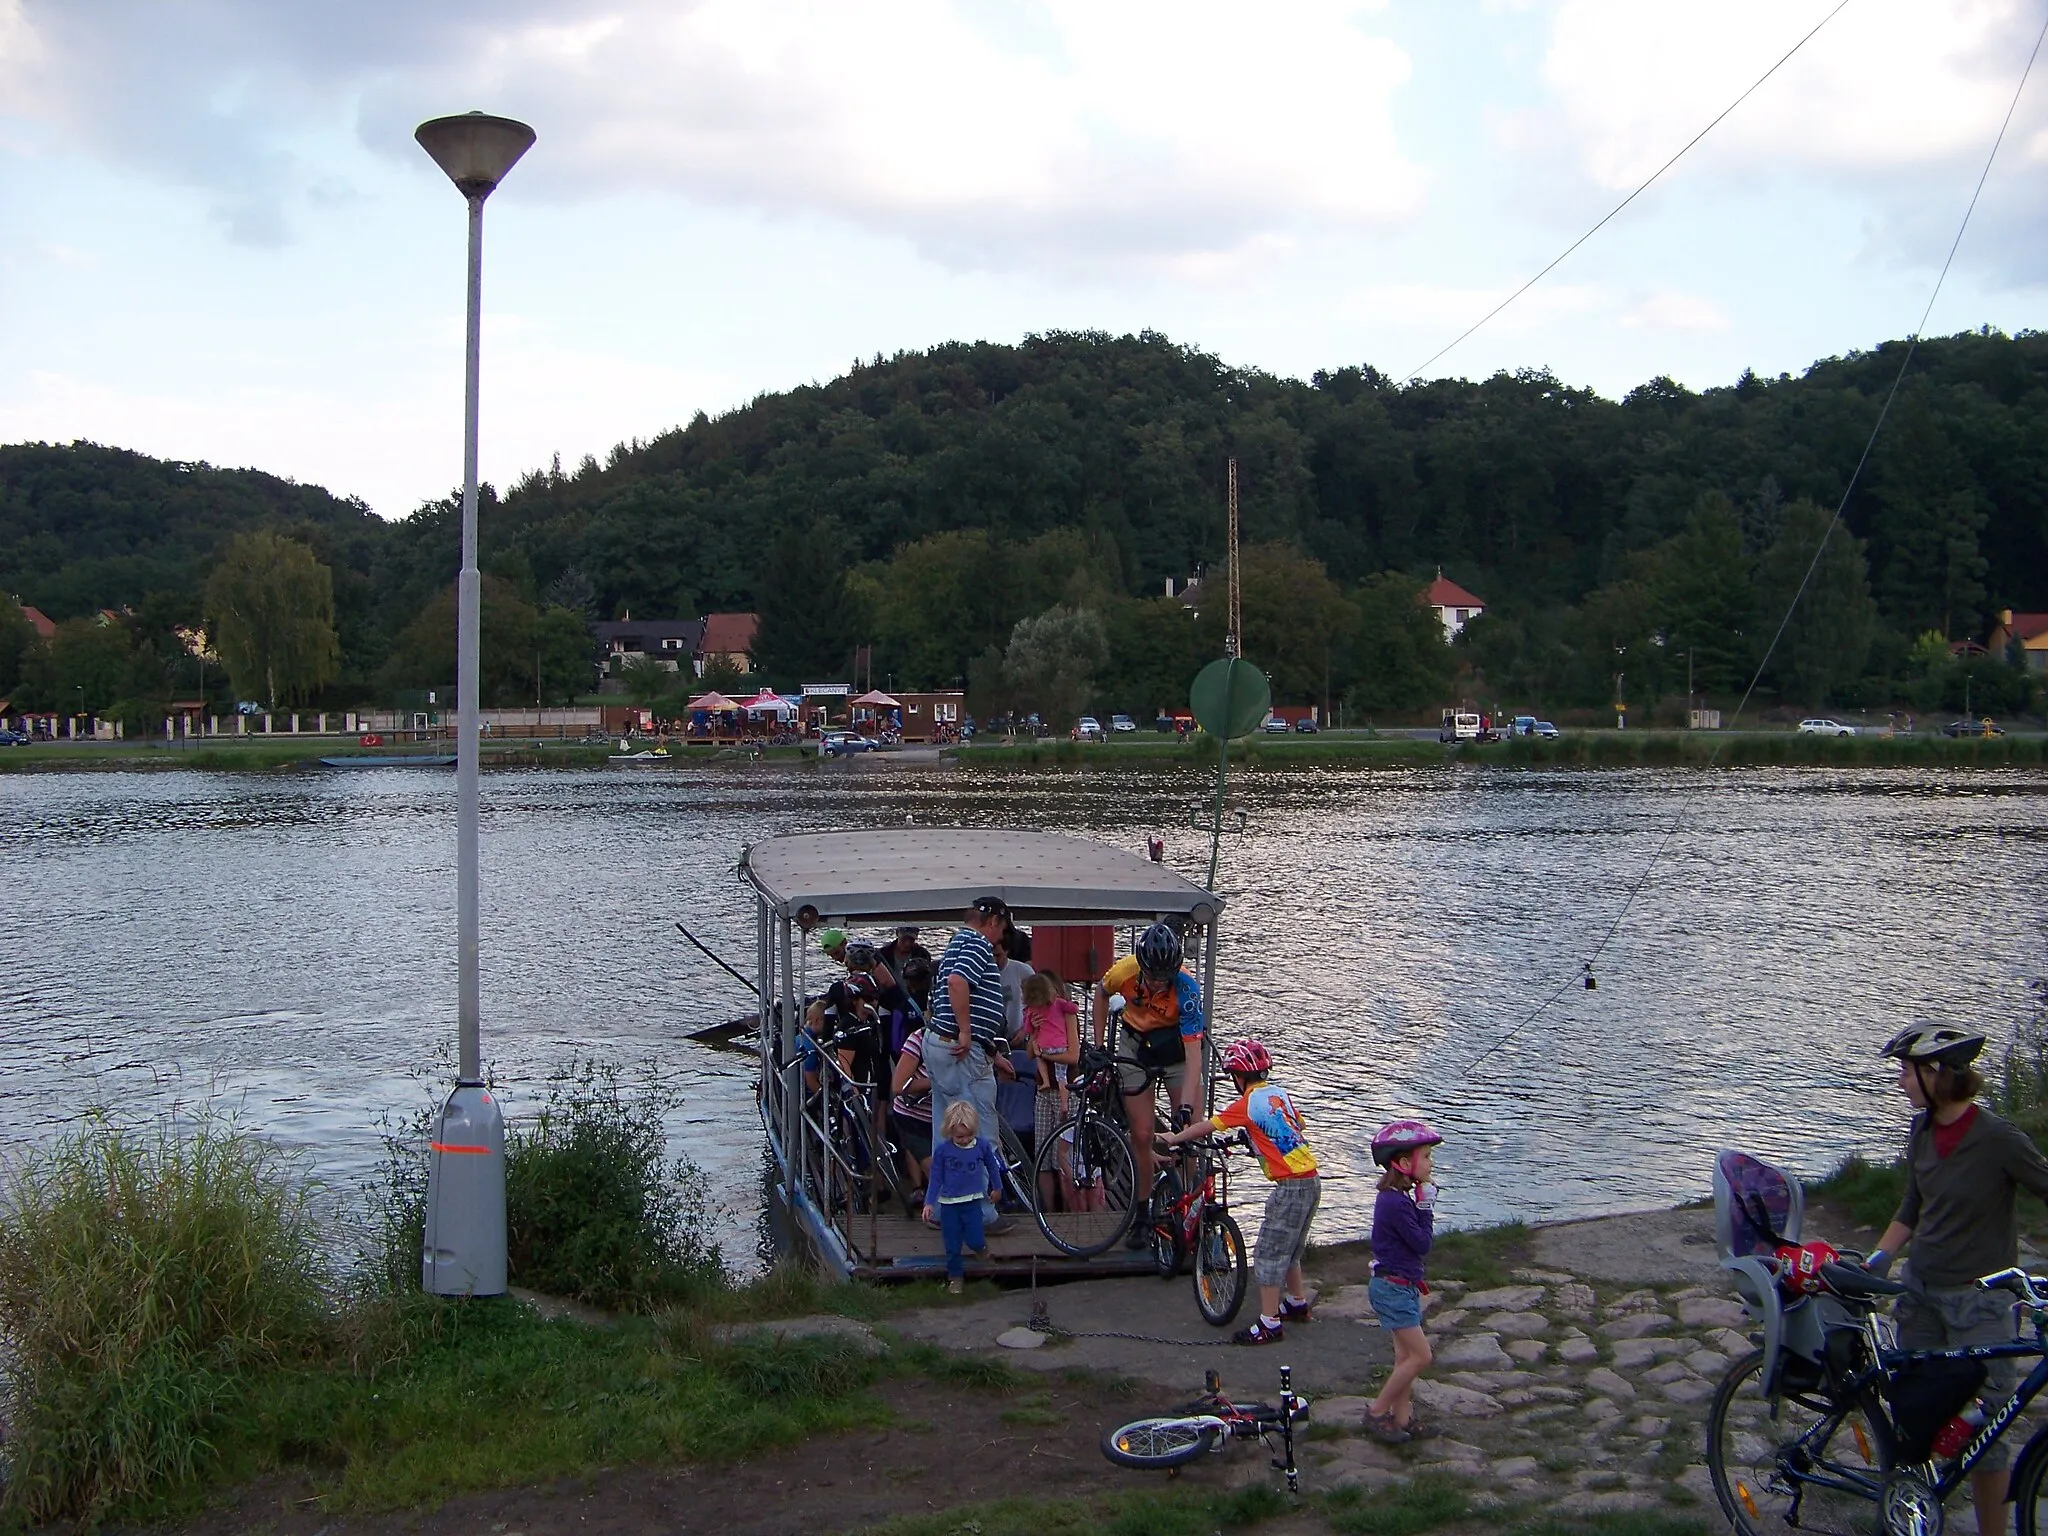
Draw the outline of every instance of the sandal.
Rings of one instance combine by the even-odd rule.
[[[1257,1346],[1281,1342],[1284,1336],[1283,1327],[1266,1324],[1262,1319],[1232,1334],[1231,1341],[1234,1345]]]
[[[1418,1413],[1411,1411],[1410,1420],[1404,1425],[1399,1426],[1410,1439],[1417,1440],[1436,1438],[1441,1434],[1440,1427]]]
[[[1369,1408],[1364,1412],[1363,1427],[1370,1436],[1381,1443],[1389,1445],[1405,1444],[1412,1438],[1411,1433],[1394,1422],[1390,1417],[1376,1414]]]

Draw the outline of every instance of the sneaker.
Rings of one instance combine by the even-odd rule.
[[[1370,1436],[1381,1443],[1389,1445],[1405,1444],[1412,1438],[1411,1433],[1394,1422],[1388,1417],[1376,1414],[1368,1407],[1363,1416],[1363,1427]]]
[[[1141,1221],[1135,1223],[1123,1242],[1124,1249],[1135,1251],[1147,1249],[1152,1245],[1152,1228],[1146,1223]]]
[[[1312,1320],[1312,1303],[1307,1300],[1298,1301],[1283,1297],[1280,1316],[1284,1322],[1306,1323]]]
[[[964,1279],[956,1277],[948,1279],[947,1290],[950,1295],[961,1295],[964,1291]]]
[[[1236,1345],[1258,1346],[1281,1342],[1284,1336],[1283,1326],[1276,1323],[1269,1324],[1263,1318],[1232,1334],[1231,1342]]]
[[[1002,1236],[1014,1230],[1018,1224],[1015,1216],[999,1215],[995,1222],[985,1223],[984,1232],[986,1236]]]

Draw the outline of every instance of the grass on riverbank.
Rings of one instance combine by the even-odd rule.
[[[1573,732],[1554,740],[1522,738],[1484,745],[1468,742],[1451,749],[1431,740],[1333,732],[1310,736],[1255,736],[1231,744],[1230,766],[1249,770],[1327,767],[1413,768],[1450,764],[1518,767],[1743,766],[1776,765],[2010,767],[2048,763],[2048,737],[2020,736],[1953,740],[1938,736],[1832,738],[1786,732],[1705,733],[1640,730]],[[1183,746],[1169,739],[1085,743],[1057,740],[974,746],[957,755],[970,767],[1213,768],[1218,753],[1213,739],[1198,735]]]

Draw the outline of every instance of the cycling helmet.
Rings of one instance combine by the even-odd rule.
[[[1220,1060],[1221,1070],[1232,1075],[1263,1076],[1271,1071],[1272,1061],[1267,1048],[1256,1038],[1235,1041],[1225,1049]]]
[[[1155,922],[1140,935],[1133,950],[1142,973],[1149,979],[1157,981],[1171,978],[1180,968],[1183,957],[1183,946],[1179,934],[1165,922]]]
[[[856,971],[866,971],[878,964],[879,956],[876,946],[869,941],[856,939],[849,942],[846,948],[845,961],[849,968]]]
[[[1917,1062],[1925,1061],[1954,1068],[1965,1067],[1975,1059],[1986,1043],[1986,1035],[1956,1026],[1922,1021],[1901,1030],[1890,1039],[1880,1053],[1884,1057]]]
[[[1376,1165],[1386,1167],[1396,1158],[1410,1152],[1440,1144],[1444,1138],[1423,1121],[1410,1119],[1394,1121],[1384,1126],[1374,1135],[1371,1145],[1371,1155]]]

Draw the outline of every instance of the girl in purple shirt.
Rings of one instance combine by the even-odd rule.
[[[1415,1420],[1412,1404],[1412,1385],[1433,1359],[1422,1325],[1422,1296],[1426,1294],[1425,1261],[1433,1240],[1432,1148],[1443,1138],[1422,1121],[1405,1119],[1383,1127],[1373,1138],[1372,1156],[1382,1172],[1372,1226],[1373,1273],[1367,1293],[1382,1327],[1392,1338],[1396,1359],[1385,1384],[1365,1412],[1365,1429],[1382,1443],[1399,1444],[1427,1433]]]

